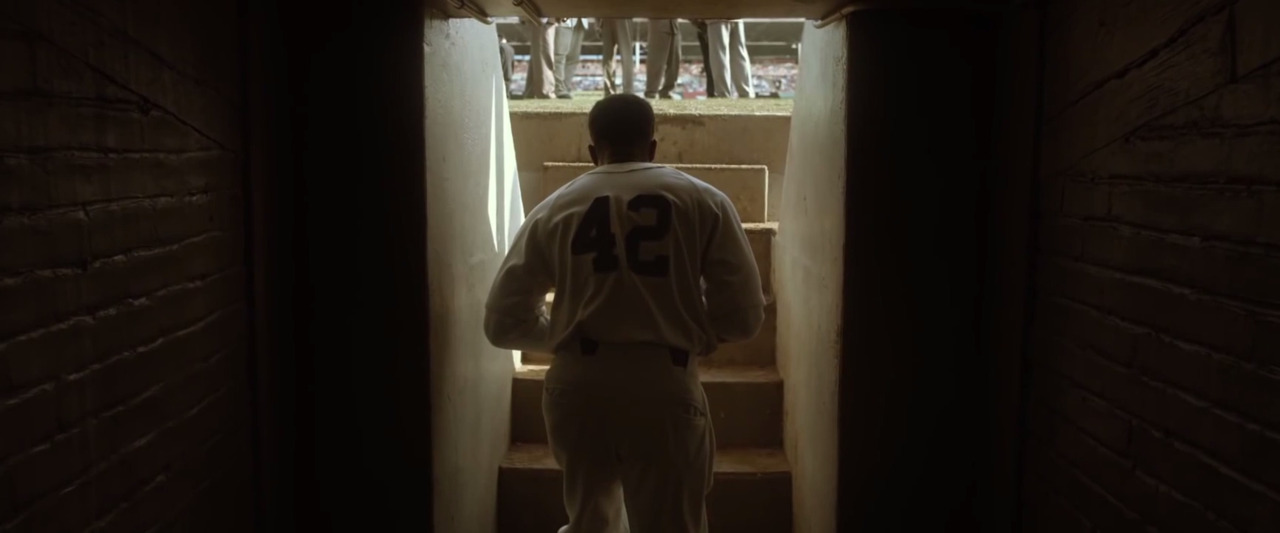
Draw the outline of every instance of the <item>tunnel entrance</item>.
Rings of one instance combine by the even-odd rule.
[[[796,25],[799,80],[788,80],[786,98],[700,99],[695,86],[686,100],[655,100],[659,163],[675,166],[719,188],[732,198],[746,227],[769,302],[763,331],[750,341],[723,346],[700,365],[717,435],[717,471],[708,509],[712,531],[835,531],[836,402],[842,304],[845,153],[846,37],[842,22],[822,29],[793,18]],[[457,10],[425,22],[428,252],[432,342],[431,357],[435,487],[435,523],[441,531],[554,531],[565,522],[559,474],[547,448],[540,401],[542,380],[551,355],[509,352],[490,347],[483,334],[484,301],[497,268],[525,214],[558,187],[591,168],[585,115],[600,94],[582,90],[571,100],[511,100],[508,94],[520,88],[504,82],[497,52],[503,24],[486,25]],[[686,64],[701,64],[697,41],[688,35],[687,42]],[[682,81],[698,76],[697,68],[686,69]]]

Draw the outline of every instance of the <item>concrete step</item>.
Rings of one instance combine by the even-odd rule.
[[[777,447],[782,445],[782,431],[783,381],[774,367],[701,367],[701,379],[708,398],[708,405],[718,448],[763,447]],[[511,403],[511,438],[513,442],[546,443],[547,439],[541,401],[547,365],[524,364],[514,372]]]
[[[768,221],[769,173],[768,167],[761,165],[676,164],[671,166],[705,182],[727,195],[734,204],[742,222],[759,223]],[[540,194],[535,203],[541,201],[569,182],[594,168],[594,165],[586,163],[564,163],[551,162],[544,163],[540,190]]]
[[[789,533],[792,529],[791,472],[784,453],[780,448],[765,449],[730,449],[717,452],[713,485],[707,500],[709,528],[712,533]],[[498,533],[519,533],[554,532],[567,523],[567,516],[563,506],[562,475],[547,446],[538,444],[512,444],[500,467],[498,491]]]
[[[763,165],[769,168],[769,203],[772,207],[769,217],[776,220],[786,166],[791,118],[788,114],[717,114],[657,113],[656,120],[657,157],[660,162],[671,164],[728,164]],[[591,161],[587,148],[590,142],[587,126],[587,113],[580,111],[546,112],[513,112],[511,116],[511,123],[526,212],[538,203],[537,194],[543,164],[549,161],[586,163]]]

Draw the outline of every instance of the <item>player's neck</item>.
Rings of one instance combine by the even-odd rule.
[[[598,163],[598,166],[612,165],[630,163],[648,163],[652,161],[649,158],[640,156],[620,156],[616,157],[602,157]]]

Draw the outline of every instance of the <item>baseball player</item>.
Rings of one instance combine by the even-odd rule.
[[[758,270],[735,208],[727,196],[696,178],[655,163],[654,111],[642,97],[621,93],[600,100],[589,113],[590,153],[596,168],[568,183],[533,209],[518,233],[496,277],[486,305],[485,334],[500,348],[556,354],[546,376],[542,401],[551,449],[564,474],[564,500],[569,522],[560,533],[706,533],[705,497],[711,485],[715,443],[705,395],[698,377],[696,357],[711,354],[719,344],[753,338],[763,322],[765,302]],[[553,289],[555,302],[548,314],[544,298]]]

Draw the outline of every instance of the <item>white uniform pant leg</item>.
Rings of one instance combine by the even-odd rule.
[[[543,394],[543,408],[549,444],[556,461],[563,471],[563,502],[569,521],[562,533],[628,533],[617,455],[609,430],[609,423],[613,416],[597,391],[592,387],[569,383],[562,384],[553,382],[549,371]]]
[[[553,65],[554,91],[557,96],[569,94],[566,75],[566,65],[574,35],[574,28],[563,24],[557,24],[554,31],[553,52]]]
[[[670,28],[670,20],[664,19],[649,19],[648,24],[648,40],[646,56],[646,82],[645,97],[650,98],[657,97],[662,88],[669,61],[669,56],[675,37]]]
[[[751,64],[745,40],[745,26],[743,21],[734,21],[727,24],[729,31],[728,50],[730,55],[729,62],[735,93],[738,98],[755,98],[752,82]]]
[[[566,57],[564,65],[564,85],[567,90],[566,94],[570,95],[576,92],[577,87],[574,81],[580,64],[582,42],[585,35],[585,28],[580,25],[575,25],[572,29],[569,48]]]
[[[714,453],[714,435],[702,386],[695,381],[687,390],[692,394],[669,395],[666,399],[652,398],[649,416],[636,417],[645,422],[631,424],[620,431],[620,447],[622,451],[621,477],[630,530],[634,532],[708,533],[705,501],[712,484]]]
[[[602,55],[601,62],[604,92],[606,96],[619,93],[619,88],[616,81],[614,69],[615,63],[615,53],[622,52],[622,58],[626,58],[627,50],[621,49],[619,29],[622,21],[614,19],[602,19],[599,26],[602,44]]]
[[[730,28],[730,22],[719,21],[707,23],[708,54],[711,63],[710,67],[715,80],[713,97],[733,97],[733,84],[727,82],[731,77],[731,68],[729,64]]]
[[[711,486],[715,444],[706,398],[697,374],[695,357],[689,358],[685,369],[674,364],[667,348],[603,347],[593,356],[558,355],[547,374],[544,390],[544,411],[552,450],[565,473],[565,505],[571,521],[565,533],[706,533],[705,498]]]
[[[616,31],[618,47],[621,54],[622,82],[620,93],[635,94],[635,64],[633,23],[629,18],[616,21]]]

